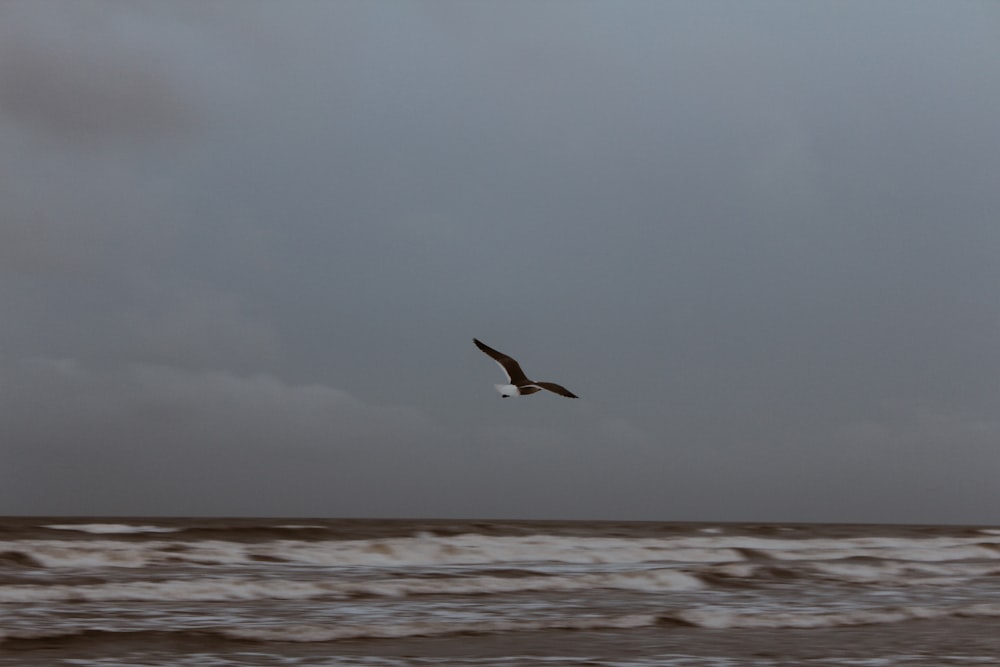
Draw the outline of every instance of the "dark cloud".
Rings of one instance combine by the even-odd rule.
[[[149,63],[136,62],[136,55],[127,52],[113,53],[87,61],[75,54],[57,49],[47,50],[42,43],[28,49],[5,48],[0,56],[4,65],[0,74],[0,96],[4,111],[19,121],[56,134],[92,138],[121,133],[130,134],[170,133],[189,124],[188,110],[181,105],[170,83],[154,61]]]
[[[142,33],[128,29],[130,11],[121,5],[85,3],[67,5],[42,2],[30,7],[25,3],[7,3],[0,11],[0,111],[43,136],[80,141],[104,141],[117,135],[150,139],[190,129],[197,116],[189,93],[156,46],[143,43]]]

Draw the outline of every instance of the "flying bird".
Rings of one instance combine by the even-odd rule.
[[[509,384],[498,384],[494,385],[503,398],[532,394],[544,389],[568,398],[578,398],[576,395],[560,385],[550,382],[533,381],[527,378],[516,360],[488,346],[474,338],[474,342],[477,347],[496,361],[507,375]]]

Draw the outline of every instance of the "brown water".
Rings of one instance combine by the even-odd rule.
[[[494,665],[697,666],[766,665],[1000,665],[1000,529],[977,527],[685,524],[598,522],[399,521],[300,519],[130,519],[0,518],[0,665],[303,665],[317,666]]]

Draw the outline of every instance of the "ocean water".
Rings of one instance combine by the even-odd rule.
[[[0,518],[0,665],[153,666],[165,665],[434,666],[594,667],[783,665],[862,666],[1000,665],[1000,528],[971,527],[410,520]]]

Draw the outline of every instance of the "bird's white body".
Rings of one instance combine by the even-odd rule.
[[[510,384],[494,384],[496,390],[504,397],[516,397],[522,395],[519,389],[516,385]]]

